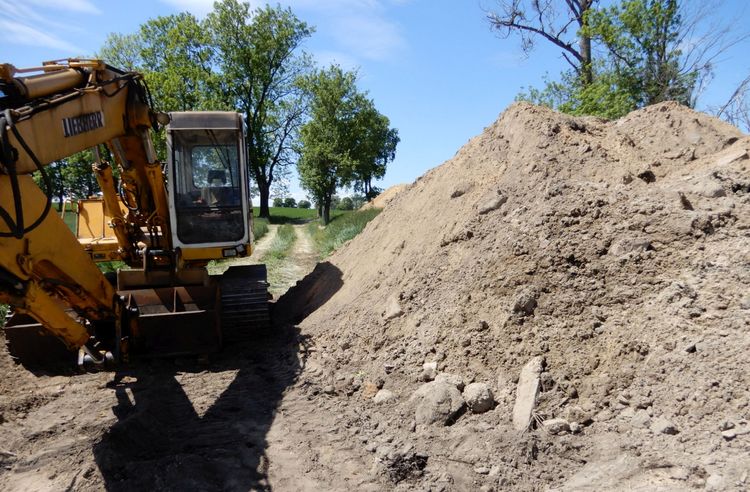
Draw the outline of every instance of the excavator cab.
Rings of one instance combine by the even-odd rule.
[[[168,183],[173,244],[184,260],[201,260],[244,255],[251,243],[250,212],[245,161],[244,124],[241,115],[233,112],[170,112],[170,122],[167,127]],[[218,255],[217,248],[222,249]]]

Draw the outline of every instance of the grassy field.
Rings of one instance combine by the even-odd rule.
[[[270,224],[301,223],[308,222],[317,218],[317,213],[316,209],[285,208],[283,207],[270,207]],[[348,213],[348,212],[337,210],[332,210],[331,213],[332,218]],[[253,207],[253,213],[254,217],[259,217],[259,207]]]
[[[369,209],[367,210],[341,213],[332,218],[331,222],[326,227],[321,228],[318,222],[313,222],[308,226],[312,238],[321,256],[325,257],[329,255],[347,241],[351,239],[361,232],[369,221],[376,217],[381,209]]]

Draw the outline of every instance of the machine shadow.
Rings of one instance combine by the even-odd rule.
[[[207,364],[189,360],[155,360],[139,363],[129,370],[119,372],[109,386],[116,392],[117,405],[112,409],[118,420],[93,447],[94,456],[108,491],[153,490],[272,490],[267,475],[267,436],[285,391],[295,383],[304,367],[310,341],[295,325],[303,316],[325,303],[342,285],[340,270],[328,263],[323,263],[274,304],[274,328],[270,334],[226,347]],[[315,289],[316,294],[310,298],[301,288],[302,284]]]

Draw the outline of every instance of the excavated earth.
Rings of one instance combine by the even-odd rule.
[[[231,490],[746,490],[750,485],[750,239],[750,139],[733,126],[670,102],[650,107],[613,122],[567,116],[519,102],[449,160],[397,194],[365,230],[287,292],[274,306],[275,332],[250,343],[233,345],[210,361],[156,361],[114,374],[36,377],[13,365],[5,355],[0,361],[0,482],[6,490],[190,489]],[[524,367],[537,366],[530,399]],[[517,409],[522,398],[531,411],[520,425]]]

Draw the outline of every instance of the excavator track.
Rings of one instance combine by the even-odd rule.
[[[265,265],[245,265],[230,267],[220,278],[221,319],[224,344],[237,341],[246,340],[257,334],[268,331],[271,327],[267,273]]]

